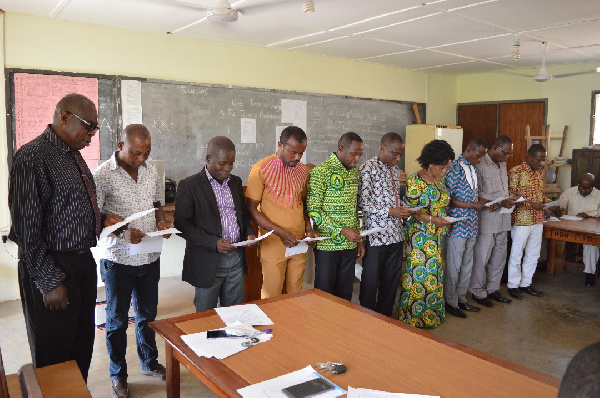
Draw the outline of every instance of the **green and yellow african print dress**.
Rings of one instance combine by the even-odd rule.
[[[447,231],[448,227],[438,227],[432,223],[418,221],[410,217],[405,223],[405,246],[407,258],[406,268],[402,278],[399,318],[410,325],[418,327],[433,328],[445,321],[445,315],[443,295],[443,271],[441,254],[442,246],[442,237]],[[428,184],[417,172],[408,178],[405,200],[411,207],[424,206],[421,211],[437,217],[445,217],[450,198],[444,179],[435,184]]]

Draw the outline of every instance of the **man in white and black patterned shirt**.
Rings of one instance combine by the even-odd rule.
[[[371,158],[359,168],[360,180],[358,203],[363,212],[364,229],[370,229],[376,227],[388,228],[387,230],[368,236],[366,244],[366,252],[362,262],[363,267],[361,281],[359,299],[362,306],[376,311],[387,316],[391,316],[399,282],[401,276],[403,249],[403,232],[401,220],[410,216],[409,208],[403,206],[400,194],[400,171],[397,165],[403,155],[405,146],[401,137],[396,133],[386,133],[382,138],[380,151],[378,156]]]
[[[155,167],[146,162],[151,152],[151,137],[146,127],[140,124],[131,124],[124,129],[116,152],[94,172],[97,189],[98,205],[103,213],[120,215],[123,219],[135,213],[153,208],[158,210],[150,214],[129,223],[126,230],[117,236],[111,235],[98,241],[98,245],[102,252],[100,267],[101,276],[105,284],[107,306],[106,335],[106,342],[110,360],[109,370],[112,386],[112,397],[128,397],[126,352],[127,340],[128,312],[132,296],[136,315],[136,334],[137,350],[144,375],[159,377],[164,380],[166,374],[164,366],[158,363],[158,353],[155,340],[155,333],[147,323],[154,321],[157,313],[158,295],[158,284],[160,277],[160,253],[130,254],[131,245],[140,243],[146,232],[168,229],[172,227],[164,218],[164,213],[160,208],[160,201],[162,197],[162,185]]]

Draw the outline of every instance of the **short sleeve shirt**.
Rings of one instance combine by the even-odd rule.
[[[532,209],[530,203],[535,202],[548,202],[543,192],[543,183],[541,170],[532,170],[530,166],[524,161],[522,164],[514,167],[509,171],[509,191],[517,198],[522,197],[527,200],[521,203],[517,203],[512,215],[512,224],[516,226],[529,226],[543,222],[544,210],[536,210]]]

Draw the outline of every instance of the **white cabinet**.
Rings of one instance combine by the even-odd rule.
[[[444,126],[424,124],[418,125],[410,125],[406,126],[405,148],[405,171],[408,177],[422,168],[417,161],[423,147],[429,142],[436,139],[446,140],[451,146],[455,153],[455,158],[459,156],[462,152],[463,132],[462,128],[455,126]]]

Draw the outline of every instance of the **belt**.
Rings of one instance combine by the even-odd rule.
[[[81,254],[87,253],[90,250],[88,249],[82,249],[84,250],[80,250],[72,252],[72,253],[80,255]]]

